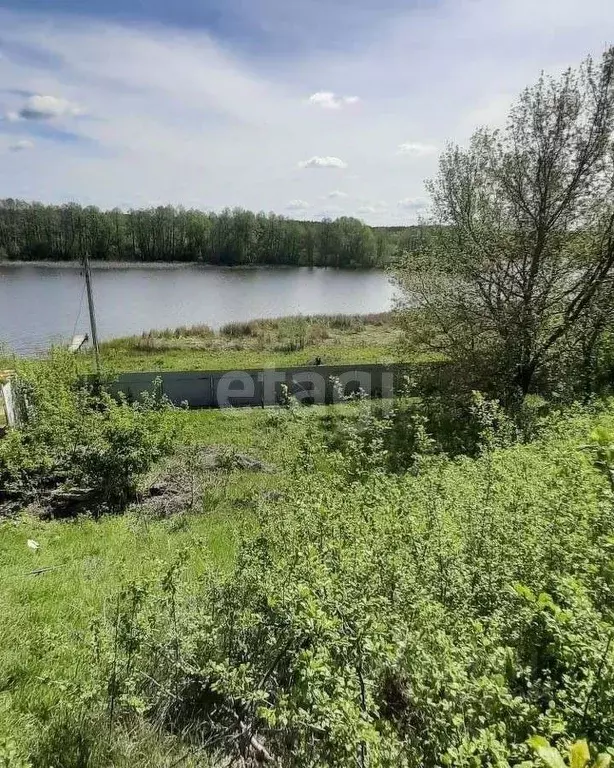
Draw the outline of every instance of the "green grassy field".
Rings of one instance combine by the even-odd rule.
[[[45,722],[58,723],[57,712],[51,716],[60,701],[66,701],[66,681],[72,681],[79,691],[88,686],[92,629],[97,621],[113,615],[120,593],[127,583],[159,579],[184,550],[190,551],[189,574],[195,584],[207,570],[230,568],[240,537],[253,535],[252,503],[256,497],[282,487],[284,463],[296,452],[298,432],[287,426],[281,429],[272,410],[257,409],[231,409],[198,411],[173,411],[170,417],[180,422],[184,442],[207,446],[226,446],[268,463],[270,471],[231,470],[225,477],[211,472],[194,509],[163,519],[152,519],[136,508],[122,515],[105,517],[97,522],[87,518],[64,521],[43,522],[25,511],[21,518],[0,520],[0,766],[3,758],[3,738],[20,733],[19,744],[47,743],[39,732]],[[151,765],[152,751],[159,747],[149,745],[142,763],[135,754],[127,765]],[[326,408],[311,408],[316,420],[326,420]],[[161,755],[155,765],[169,765]]]
[[[371,315],[346,315],[285,317],[230,324],[215,332],[205,325],[147,332],[137,336],[115,339],[101,344],[101,358],[104,369],[111,373],[148,371],[237,370],[309,365],[318,358],[322,364],[388,363],[399,358],[399,332],[390,313]],[[87,351],[75,357],[86,372],[94,369],[93,352]],[[0,355],[0,368],[12,369],[16,359],[5,353]],[[422,354],[416,362],[435,360],[432,355]]]
[[[101,350],[104,364],[111,369],[119,371],[210,370],[237,369],[309,364],[319,357],[324,364],[385,362],[393,357],[398,334],[389,314],[358,316],[312,316],[256,320],[245,323],[232,323],[215,332],[206,326],[187,327],[144,333],[140,336],[114,340],[103,344]]]
[[[158,577],[187,547],[191,551],[190,566],[195,581],[208,568],[227,568],[231,563],[238,536],[251,519],[246,501],[269,479],[260,473],[235,472],[223,488],[214,483],[199,502],[203,505],[190,514],[162,520],[149,520],[136,510],[121,516],[107,517],[98,522],[86,519],[67,521],[42,522],[25,513],[20,519],[0,521],[0,765],[4,765],[1,738],[20,733],[20,743],[40,742],[40,729],[64,694],[56,681],[72,680],[87,685],[87,643],[84,639],[97,618],[112,615],[121,590],[127,582]],[[261,411],[175,412],[193,440],[203,443],[231,445],[257,455],[274,455],[274,445],[265,451]]]
[[[127,584],[159,580],[185,550],[190,552],[188,578],[196,585],[206,573],[231,568],[240,540],[254,535],[254,504],[264,495],[278,493],[289,479],[285,469],[299,449],[304,426],[285,417],[281,425],[277,409],[232,409],[191,411],[174,410],[169,417],[178,422],[184,444],[232,449],[246,456],[266,462],[268,471],[236,469],[206,475],[194,508],[156,519],[137,507],[122,515],[105,517],[96,522],[88,518],[43,522],[25,509],[19,518],[0,520],[0,767],[6,753],[25,754],[32,765],[46,765],[47,755],[57,755],[66,743],[67,754],[79,754],[79,734],[62,730],[63,717],[57,710],[66,706],[68,685],[75,700],[87,698],[96,664],[92,664],[92,639],[97,622],[108,623]],[[201,328],[162,332],[103,344],[102,353],[105,366],[110,371],[244,368],[307,363],[319,356],[324,363],[379,362],[393,358],[397,334],[388,315],[356,318],[295,318],[256,322],[227,328],[217,333]],[[161,743],[159,733],[128,736],[130,757],[121,766],[172,765],[180,756],[173,741]],[[312,407],[309,421],[320,431],[327,429],[331,408]],[[91,355],[74,358],[83,369],[92,367]],[[64,765],[86,765],[73,756]],[[338,414],[354,405],[335,406]],[[23,768],[15,757],[9,768]],[[208,765],[203,760],[182,765]],[[0,368],[12,368],[9,359]]]
[[[288,480],[287,466],[300,449],[300,439],[308,425],[322,432],[330,427],[331,408],[315,407],[302,411],[309,418],[273,409],[240,409],[172,412],[169,416],[181,423],[184,444],[226,446],[268,463],[270,471],[231,470],[225,477],[212,473],[194,509],[162,519],[150,518],[137,508],[122,515],[105,517],[97,522],[87,518],[64,521],[42,522],[25,512],[20,518],[0,521],[0,765],[14,767],[50,765],[47,756],[65,754],[65,761],[54,766],[116,765],[125,768],[152,766],[217,766],[214,759],[186,750],[185,744],[171,734],[166,737],[141,720],[127,730],[119,728],[115,737],[121,757],[111,763],[94,751],[109,737],[98,735],[91,723],[80,722],[85,701],[107,695],[96,688],[96,626],[100,623],[110,626],[129,585],[159,584],[184,552],[189,552],[184,577],[196,587],[208,572],[230,570],[241,540],[255,538],[254,499],[281,489]],[[567,422],[561,423],[562,438],[574,452],[598,423],[611,427],[611,412],[595,417],[581,417],[566,437]],[[336,419],[356,405],[333,406]],[[1,762],[7,754],[13,754],[9,761]]]

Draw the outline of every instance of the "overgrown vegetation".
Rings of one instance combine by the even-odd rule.
[[[117,651],[124,674],[114,679],[116,697],[136,696],[140,708],[163,730],[180,731],[190,744],[224,746],[230,755],[269,755],[285,765],[505,765],[532,760],[527,740],[536,733],[559,742],[585,735],[597,748],[607,748],[614,738],[612,627],[610,584],[613,500],[609,483],[579,442],[591,419],[581,413],[564,426],[551,428],[534,445],[494,449],[489,428],[484,428],[481,459],[429,460],[419,476],[364,472],[355,481],[353,458],[332,458],[329,473],[303,470],[323,460],[313,435],[301,453],[296,480],[277,503],[258,504],[259,533],[239,548],[235,568],[223,578],[211,577],[196,589],[175,570],[145,597],[136,584],[121,613],[126,641]],[[126,666],[128,656],[140,660],[133,670]]]
[[[256,319],[251,321],[228,323],[217,332],[203,325],[145,332],[139,336],[113,340],[102,345],[102,354],[106,365],[113,370],[214,370],[255,368],[273,364],[278,366],[313,364],[317,357],[323,364],[370,362],[382,362],[392,358],[399,341],[399,333],[391,313],[361,315],[320,315]]]
[[[21,420],[20,429],[12,430],[0,443],[0,503],[7,508],[37,505],[44,514],[61,515],[80,506],[97,511],[120,511],[134,496],[138,477],[170,449],[173,439],[173,426],[165,416],[169,407],[152,392],[139,403],[116,402],[98,384],[89,383],[78,375],[74,358],[56,349],[45,364],[22,362],[15,373],[16,399]]]
[[[294,768],[607,767],[614,752],[614,407],[611,397],[612,275],[614,210],[610,152],[614,99],[611,50],[598,70],[590,64],[559,82],[542,81],[524,94],[503,138],[480,132],[468,152],[448,150],[433,194],[443,223],[408,258],[423,299],[418,310],[401,309],[402,328],[425,331],[405,339],[405,349],[433,349],[451,362],[453,375],[420,392],[411,381],[389,401],[369,402],[361,391],[330,407],[301,407],[285,389],[279,408],[197,413],[169,408],[153,394],[138,406],[112,402],[101,389],[83,386],[74,358],[61,356],[23,366],[18,381],[27,421],[0,444],[0,493],[15,503],[0,532],[0,695],[0,764],[14,768],[132,766],[243,766],[266,763]],[[244,357],[276,343],[284,355],[319,349],[326,336],[387,330],[387,318],[299,318],[231,324],[215,334],[205,327],[149,336],[163,355],[188,342],[208,347],[236,344]],[[44,523],[25,508],[74,487],[84,487],[83,515],[122,510],[124,515]],[[409,266],[399,280],[409,290]]]
[[[223,431],[239,417],[275,456],[279,472],[237,494],[239,475],[203,495],[197,509],[134,529],[146,548],[161,535],[177,540],[159,563],[140,564],[135,579],[122,567],[122,589],[106,596],[104,613],[94,609],[81,625],[78,669],[69,665],[57,644],[68,636],[57,626],[52,645],[38,645],[43,664],[53,664],[54,681],[41,683],[56,704],[48,711],[28,703],[26,712],[41,718],[39,726],[11,733],[14,753],[34,765],[128,765],[138,752],[148,764],[166,765],[158,749],[194,763],[270,756],[285,765],[486,765],[541,764],[527,740],[537,734],[561,746],[584,736],[597,752],[614,743],[611,563],[614,538],[614,500],[611,482],[614,429],[613,405],[542,417],[534,442],[514,445],[490,403],[476,398],[474,412],[479,457],[451,459],[427,447],[410,472],[391,472],[377,436],[382,420],[375,416],[370,439],[365,439],[366,401],[323,409],[290,408],[267,411],[202,414],[219,420]],[[199,538],[225,507],[245,522],[234,556],[221,567],[208,559]],[[15,598],[22,594],[29,522],[4,524]],[[17,706],[34,682],[26,666],[16,678],[4,651],[1,680]],[[79,733],[85,738],[71,759],[59,744]],[[34,534],[44,553],[55,539],[76,533]],[[331,418],[346,439],[330,449]],[[42,581],[29,587],[45,603],[51,599]],[[91,567],[81,554],[68,573]],[[62,584],[62,572],[38,576]],[[9,704],[9,718],[24,717]],[[111,549],[105,557],[131,557]],[[87,580],[76,599],[88,594]],[[424,435],[433,427],[423,420]]]

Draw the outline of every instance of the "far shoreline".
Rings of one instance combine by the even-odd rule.
[[[386,267],[347,267],[318,266],[283,264],[254,264],[224,265],[196,262],[139,262],[90,260],[91,270],[120,269],[145,269],[150,270],[189,269],[208,270],[212,269],[221,270],[248,270],[265,269],[278,270],[299,269],[343,271],[385,271]],[[35,261],[13,260],[0,260],[0,269],[7,267],[21,268],[25,267],[63,269],[82,269],[82,264],[78,261]]]

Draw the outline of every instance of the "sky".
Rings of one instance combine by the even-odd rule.
[[[171,203],[189,208],[216,209],[236,206],[306,219],[352,215],[374,225],[410,224],[426,213],[428,201],[423,182],[436,173],[439,152],[449,141],[463,145],[477,127],[502,125],[513,99],[543,71],[556,75],[591,54],[597,58],[614,39],[612,0],[0,0],[0,196],[55,203],[75,201],[85,205],[124,209]]]

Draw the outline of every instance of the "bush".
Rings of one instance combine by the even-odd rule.
[[[236,338],[254,335],[256,327],[255,321],[251,321],[247,322],[231,322],[224,325],[220,328],[220,334],[232,338]]]
[[[72,513],[80,508],[92,509],[97,515],[103,511],[118,511],[133,498],[138,477],[171,447],[175,431],[166,416],[169,406],[154,395],[147,396],[139,404],[113,400],[102,388],[81,378],[77,371],[75,359],[66,353],[55,351],[47,362],[21,363],[16,370],[17,396],[22,416],[20,428],[11,431],[0,444],[0,498],[19,506],[36,501],[52,514]]]
[[[614,742],[613,566],[614,536],[613,498],[606,472],[592,463],[608,457],[599,445],[590,453],[579,445],[588,421],[583,415],[563,434],[560,425],[534,444],[501,449],[486,439],[478,459],[436,460],[418,475],[392,476],[371,469],[359,473],[359,482],[348,481],[347,475],[295,472],[296,481],[277,503],[261,502],[259,536],[242,544],[234,571],[226,577],[211,576],[196,590],[169,571],[156,598],[145,598],[137,585],[138,605],[125,606],[122,654],[138,662],[138,669],[113,679],[119,697],[137,696],[141,710],[165,729],[182,733],[195,744],[217,744],[236,757],[274,758],[285,766],[508,766],[533,759],[528,739],[537,733],[560,745],[586,735],[598,750]],[[476,403],[488,417],[489,405]],[[301,467],[310,466],[302,453]]]
[[[484,449],[485,444],[503,446],[536,438],[548,422],[548,408],[543,400],[535,396],[528,397],[512,420],[496,401],[490,400],[475,392],[467,396],[447,397],[435,395],[418,398],[412,394],[412,386],[410,381],[394,400],[381,401],[359,400],[355,408],[332,412],[328,417],[327,440],[330,447],[338,450],[348,459],[346,467],[354,477],[377,468],[381,471],[400,473],[416,469],[423,458],[434,454],[476,456]]]

